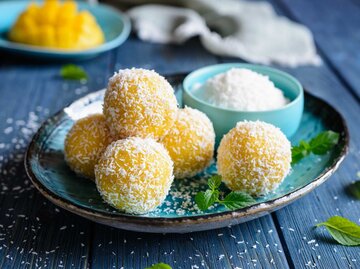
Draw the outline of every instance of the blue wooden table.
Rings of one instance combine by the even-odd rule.
[[[360,268],[360,247],[346,247],[336,244],[324,229],[314,229],[314,225],[334,215],[339,215],[360,223],[360,201],[353,200],[344,190],[350,183],[359,179],[360,159],[360,0],[329,0],[325,1],[281,0],[271,2],[278,12],[308,26],[314,33],[319,52],[324,60],[321,67],[303,67],[292,69],[282,68],[297,77],[310,92],[323,98],[340,110],[348,123],[351,135],[350,153],[338,172],[325,183],[307,196],[272,214],[241,225],[211,231],[180,235],[174,234],[160,235],[135,233],[114,229],[94,223],[55,207],[35,190],[25,175],[23,164],[24,151],[31,136],[43,120],[70,102],[90,92],[104,88],[109,77],[119,68],[134,67],[152,68],[163,74],[186,72],[211,64],[222,62],[233,62],[239,60],[213,56],[204,50],[196,38],[181,46],[157,45],[142,42],[133,36],[121,47],[91,60],[80,63],[90,75],[90,79],[86,84],[64,81],[59,76],[59,68],[65,63],[43,62],[18,58],[0,51],[0,264],[1,268],[143,268],[162,261],[169,264],[174,268]]]

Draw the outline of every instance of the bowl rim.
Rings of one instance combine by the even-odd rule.
[[[269,113],[274,112],[283,111],[293,106],[299,102],[304,99],[304,91],[303,87],[299,81],[293,76],[285,72],[275,68],[263,65],[242,63],[235,62],[233,63],[228,63],[216,64],[203,67],[195,70],[188,74],[184,79],[182,83],[182,88],[184,93],[185,93],[190,97],[197,102],[201,104],[212,108],[213,109],[228,112],[254,114]],[[190,89],[189,80],[194,76],[205,73],[221,67],[226,68],[245,68],[247,69],[252,68],[261,69],[267,72],[276,73],[280,75],[295,84],[299,91],[294,99],[284,106],[279,108],[267,110],[255,111],[248,111],[229,108],[221,107],[207,102],[197,97],[192,93]],[[270,77],[268,78],[272,81]],[[280,89],[282,92],[284,90]],[[220,74],[221,72],[217,73]]]

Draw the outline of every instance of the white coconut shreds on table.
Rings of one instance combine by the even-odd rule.
[[[173,163],[167,151],[164,146],[154,140],[149,138],[145,139],[132,137],[122,140],[115,141],[108,146],[95,168],[95,175],[97,188],[104,200],[112,206],[120,210],[133,214],[143,214],[153,210],[158,206],[163,203],[168,193],[173,180]]]
[[[223,181],[228,187],[234,191],[244,191],[252,195],[257,196],[266,194],[276,189],[290,171],[291,165],[291,144],[279,128],[267,123],[259,121],[245,121],[238,122],[236,126],[225,135],[221,141],[218,150],[218,160],[217,164],[219,173],[222,177]]]
[[[187,107],[183,109],[179,109],[177,118],[174,125],[166,136],[160,141],[168,151],[174,163],[174,174],[175,178],[182,178],[194,176],[209,166],[214,154],[215,134],[212,123],[206,115],[198,110]]]
[[[154,71],[150,70],[132,68],[128,69],[120,70],[110,78],[104,99],[103,112],[111,132],[119,138],[124,138],[132,136],[158,139],[164,136],[169,131],[175,120],[177,112],[177,101],[173,89],[166,79],[158,74]]]
[[[282,91],[275,87],[274,83],[270,81],[268,77],[247,69],[241,68],[233,68],[226,72],[217,75],[209,79],[205,82],[202,97],[206,102],[220,107],[225,108],[243,111],[262,111],[280,108],[286,105],[290,101],[286,98],[285,98]]]

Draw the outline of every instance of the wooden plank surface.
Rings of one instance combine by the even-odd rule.
[[[307,67],[286,70],[294,75],[313,93],[327,100],[342,112],[349,124],[352,140],[350,154],[341,168],[329,181],[307,196],[274,214],[234,227],[183,235],[156,235],[127,232],[96,224],[56,208],[44,199],[31,185],[24,172],[22,161],[24,149],[31,134],[42,120],[68,103],[90,92],[104,87],[109,76],[117,69],[132,66],[150,68],[164,74],[188,71],[220,61],[239,61],[235,59],[215,57],[204,51],[196,38],[181,46],[159,45],[143,43],[133,37],[114,52],[105,54],[98,58],[81,63],[91,76],[90,81],[86,84],[64,82],[57,76],[61,63],[30,62],[0,54],[1,97],[0,102],[0,180],[0,268],[122,268],[143,268],[157,262],[166,262],[177,268],[279,268],[360,268],[360,247],[342,247],[335,243],[323,229],[313,229],[314,224],[336,214],[349,218],[359,223],[360,204],[347,195],[344,189],[356,178],[356,174],[360,169],[359,103],[351,94],[359,95],[360,83],[358,76],[359,67],[358,2],[349,0],[311,1],[294,1],[282,0],[278,2],[278,10],[292,16],[308,25],[315,33],[318,45],[331,66]],[[347,16],[341,15],[343,6]]]
[[[337,0],[315,1],[291,0],[279,0],[279,4],[287,10],[289,15],[310,28],[314,34],[316,42],[326,59],[337,74],[339,74],[343,82],[349,85],[359,100],[360,100],[360,51],[359,47],[360,41],[360,1],[356,0]]]
[[[165,45],[148,43],[139,41],[133,34],[124,45],[117,50],[115,70],[126,68],[139,67],[149,69],[153,69],[162,74],[169,74],[189,72],[195,69],[208,65],[217,63],[217,58],[202,48],[201,44],[197,38],[190,40],[181,46],[177,45]]]
[[[232,227],[203,232],[192,233],[188,234],[170,234],[162,235],[127,232],[98,225],[94,230],[94,235],[92,268],[137,268],[145,268],[153,264],[160,262],[168,263],[174,268],[211,268],[289,268],[285,256],[284,252],[270,215],[256,220]]]
[[[92,230],[92,223],[65,211],[57,208],[40,195],[32,186],[24,171],[23,158],[25,148],[31,136],[42,121],[71,101],[91,91],[97,90],[102,87],[113,68],[111,64],[111,52],[91,61],[81,63],[93,75],[87,84],[82,85],[78,82],[64,82],[59,76],[59,69],[62,64],[25,62],[25,59],[16,61],[2,53],[0,57],[1,61],[0,70],[1,85],[0,90],[1,95],[0,102],[1,111],[0,116],[0,188],[0,268],[87,268],[91,246]]]

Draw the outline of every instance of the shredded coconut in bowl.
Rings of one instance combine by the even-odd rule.
[[[244,68],[233,68],[226,72],[219,74],[208,80],[205,83],[201,93],[201,99],[209,103],[220,107],[244,111],[262,111],[280,108],[286,105],[289,101],[284,95],[282,91],[275,87],[274,83],[266,76]]]

